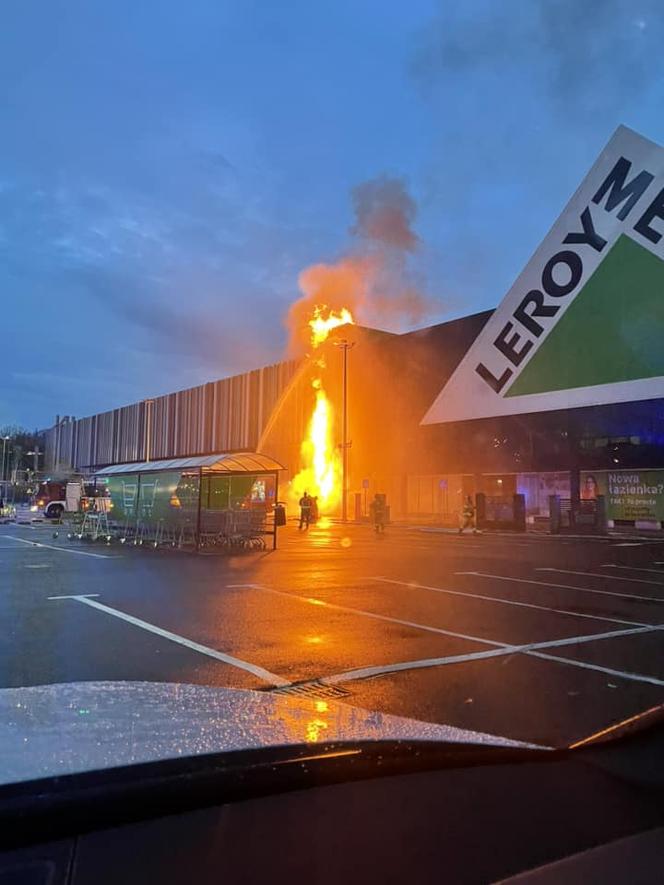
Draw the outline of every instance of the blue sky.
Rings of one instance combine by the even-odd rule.
[[[655,141],[664,142],[663,18],[656,2],[552,0],[452,3],[414,0],[404,4],[355,0],[261,2],[214,0],[7,0],[0,37],[0,286],[2,308],[0,422],[48,427],[56,413],[80,416],[278,360],[286,344],[283,315],[297,295],[297,273],[311,263],[335,260],[348,251],[353,223],[352,188],[381,175],[400,178],[418,206],[413,226],[420,239],[408,270],[430,302],[428,323],[492,307],[499,301],[619,122],[627,124]]]

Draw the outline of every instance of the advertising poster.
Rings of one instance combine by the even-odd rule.
[[[664,521],[664,470],[626,470],[611,472],[601,472],[581,471],[581,500],[593,500],[599,495],[605,495],[608,518],[614,520],[639,520]]]

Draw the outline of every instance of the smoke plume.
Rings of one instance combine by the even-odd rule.
[[[351,311],[357,323],[395,329],[421,321],[431,309],[431,302],[421,291],[408,261],[421,243],[413,228],[418,207],[407,190],[403,180],[383,175],[357,185],[350,193],[356,221],[350,229],[352,240],[347,253],[334,263],[320,263],[309,266],[300,273],[298,281],[302,296],[289,307],[286,323],[289,331],[289,356],[296,356],[306,352],[309,339],[308,321],[317,305],[338,311],[344,306]]]
[[[419,240],[412,227],[417,211],[416,203],[406,190],[403,181],[382,176],[357,185],[352,192],[352,200],[357,221],[351,232],[368,243],[385,249],[412,252],[417,247]]]

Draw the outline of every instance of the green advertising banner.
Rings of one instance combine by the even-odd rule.
[[[581,500],[593,500],[598,495],[605,495],[608,520],[635,520],[664,521],[664,470],[626,470],[611,472],[581,472]]]
[[[166,525],[177,526],[187,522],[195,522],[197,516],[199,483],[198,474],[178,471],[166,471],[161,473],[127,474],[107,477],[106,486],[112,502],[112,516],[115,521],[121,522],[138,518],[147,523],[162,522]]]

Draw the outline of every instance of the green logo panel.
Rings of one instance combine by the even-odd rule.
[[[664,262],[629,237],[621,235],[537,351],[511,386],[506,396],[510,397],[664,376]]]

